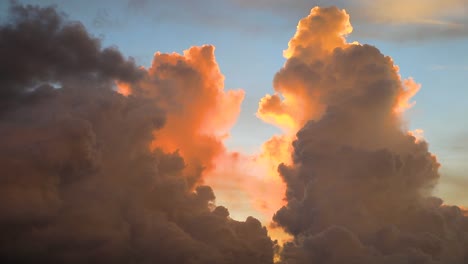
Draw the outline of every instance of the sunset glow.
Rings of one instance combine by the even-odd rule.
[[[393,263],[464,264],[468,258],[468,197],[463,190],[468,186],[466,160],[468,156],[465,83],[468,7],[464,0],[436,1],[332,1],[325,7],[299,1],[234,0],[215,2],[117,0],[111,4],[98,1],[64,2],[53,0],[22,0],[0,3],[0,57],[4,65],[0,67],[0,200],[0,263],[33,263],[292,264]]]

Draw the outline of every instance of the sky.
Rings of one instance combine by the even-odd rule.
[[[410,78],[416,82],[407,87],[422,87],[409,101],[411,105],[401,116],[403,129],[411,131],[427,142],[429,151],[434,154],[441,165],[439,171],[441,176],[434,190],[435,195],[442,198],[445,204],[468,206],[468,194],[464,191],[468,185],[468,121],[468,86],[465,81],[468,71],[468,0],[372,1],[368,0],[294,1],[270,0],[205,0],[195,1],[185,0],[163,1],[138,0],[88,1],[23,0],[18,3],[45,6],[54,6],[71,21],[80,21],[90,34],[100,39],[103,47],[115,47],[126,57],[134,58],[136,65],[144,66],[150,76],[162,78],[155,69],[176,53],[185,55],[184,62],[191,67],[196,67],[194,60],[204,52],[190,47],[208,44],[214,49],[216,65],[207,66],[215,83],[225,89],[215,96],[223,103],[187,98],[183,102],[204,113],[203,129],[211,129],[215,141],[193,135],[193,140],[211,145],[200,159],[191,149],[205,145],[184,141],[184,131],[172,132],[184,122],[185,116],[172,111],[170,100],[177,102],[176,95],[161,107],[169,113],[167,128],[163,127],[150,146],[170,152],[178,142],[185,142],[180,149],[184,160],[195,163],[204,158],[211,161],[203,165],[213,172],[203,178],[212,188],[217,197],[216,204],[226,206],[234,219],[241,221],[252,215],[268,226],[268,217],[283,205],[280,197],[263,209],[250,203],[270,201],[269,191],[285,191],[276,180],[261,178],[246,182],[247,178],[257,173],[262,174],[271,167],[257,167],[251,159],[274,163],[273,174],[279,162],[263,160],[272,137],[276,135],[289,144],[295,139],[295,133],[305,125],[305,121],[294,121],[293,125],[271,120],[275,113],[266,111],[263,116],[259,109],[263,102],[267,105],[268,95],[281,94],[283,100],[296,91],[289,90],[287,64],[298,56],[291,39],[301,31],[297,21],[309,15],[313,6],[336,6],[348,13],[353,30],[344,34],[348,43],[369,44],[376,47],[397,65],[402,80]],[[130,94],[148,93],[144,88],[154,85],[153,80],[135,84],[118,84],[119,89],[128,89]],[[297,236],[306,232],[281,219],[280,213],[276,220],[290,235]],[[0,1],[0,23],[7,23],[10,1]],[[263,183],[265,187],[258,201],[252,198],[254,191]],[[303,117],[317,121],[323,113],[317,112]],[[308,107],[299,104],[287,106],[300,111]],[[288,192],[296,192],[291,183],[286,180]],[[195,173],[197,168],[189,166],[184,173]],[[195,115],[187,118],[195,123],[198,119]],[[207,103],[216,110],[205,109]],[[272,149],[284,147],[283,142]],[[208,97],[212,94],[207,91],[202,95]],[[284,162],[294,164],[282,156]],[[288,173],[280,170],[283,178]],[[199,84],[202,90],[209,86]],[[240,170],[245,176],[237,176]],[[170,90],[161,92],[170,94]]]

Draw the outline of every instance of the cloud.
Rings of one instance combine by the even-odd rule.
[[[358,0],[349,1],[341,0],[296,0],[292,1],[274,0],[233,0],[223,1],[201,0],[196,2],[185,0],[164,1],[130,0],[112,1],[112,13],[106,4],[99,4],[100,8],[95,10],[96,14],[91,22],[94,27],[113,29],[123,27],[136,18],[146,17],[153,23],[163,24],[170,23],[171,27],[185,27],[194,25],[218,31],[228,31],[256,36],[272,36],[289,32],[298,19],[305,15],[312,6],[337,6],[345,9],[353,18],[353,24],[357,27],[353,34],[357,38],[363,38],[376,39],[395,42],[412,42],[464,38],[468,37],[467,0],[452,0],[448,1],[432,0],[417,0],[409,2],[402,0],[386,0],[380,1]],[[96,2],[83,0],[84,4],[79,6],[72,6],[73,10],[79,8],[81,12],[86,12],[90,8],[81,10],[81,6],[96,6]],[[61,5],[60,1],[50,0],[47,2]],[[184,9],[191,9],[190,13],[180,13]]]
[[[318,0],[314,1],[299,0],[286,2],[277,0],[270,1],[258,0],[251,1],[239,0],[232,0],[232,2],[245,9],[252,9],[269,11],[274,13],[278,16],[284,16],[294,19],[303,15],[304,10],[308,10],[312,6],[327,6],[334,5],[345,9],[352,15],[356,30],[354,35],[360,37],[383,39],[390,41],[418,41],[436,39],[442,39],[465,38],[468,36],[468,20],[466,19],[468,10],[468,0],[456,0],[444,1],[432,0],[428,1],[420,0],[410,2],[402,0],[368,1],[370,0],[345,1],[341,0],[325,1]]]
[[[462,210],[455,206],[443,206],[440,199],[430,195],[439,177],[439,164],[435,156],[428,151],[427,143],[404,130],[400,109],[411,107],[409,100],[420,88],[413,80],[402,80],[397,67],[389,56],[384,56],[376,47],[346,42],[344,37],[350,33],[349,17],[346,12],[335,7],[327,8],[315,7],[307,17],[301,20],[285,54],[287,61],[275,77],[274,88],[279,97],[287,93],[277,105],[293,102],[290,106],[301,105],[294,111],[273,109],[272,114],[282,113],[303,121],[293,143],[292,164],[281,164],[278,169],[287,186],[286,194],[287,204],[275,214],[274,221],[295,237],[293,241],[286,244],[281,253],[282,263],[461,263],[466,260],[466,248],[468,242],[463,235],[456,235],[467,231],[467,220]]]
[[[277,167],[281,162],[285,162],[290,153],[291,140],[280,137],[274,138],[263,144],[263,148],[253,155],[230,151],[224,144],[224,140],[229,137],[229,131],[236,121],[241,109],[241,104],[244,97],[244,90],[224,90],[224,78],[215,59],[215,48],[209,44],[199,47],[193,47],[180,54],[175,53],[167,54],[155,53],[151,67],[144,70],[148,73],[143,79],[130,85],[119,84],[121,94],[138,95],[159,102],[159,106],[166,112],[167,119],[164,127],[154,132],[155,139],[152,143],[152,148],[160,148],[167,152],[177,152],[186,161],[185,173],[189,182],[209,184],[219,194],[224,205],[236,210],[235,217],[240,220],[247,214],[252,213],[266,224],[270,222],[274,212],[284,204],[283,196],[285,187],[277,172]]]
[[[213,78],[219,77],[211,69],[215,69],[210,47],[194,48],[190,54],[199,64],[192,65],[175,56],[160,54],[154,68],[149,72],[139,68],[132,61],[125,58],[114,48],[101,48],[99,41],[90,36],[80,23],[67,21],[53,8],[43,8],[13,4],[9,23],[0,26],[1,65],[0,70],[1,81],[0,164],[2,170],[0,182],[0,233],[0,262],[5,263],[268,263],[273,263],[273,244],[259,221],[251,217],[242,222],[231,220],[227,208],[214,206],[215,196],[210,186],[195,185],[186,172],[187,161],[179,153],[150,147],[159,134],[171,121],[170,107],[180,107],[169,94],[182,84],[188,94],[191,86],[199,87],[203,81],[198,74],[207,70]],[[139,83],[156,79],[168,86],[156,96],[145,96],[148,91]],[[133,87],[133,93],[127,96],[116,93],[114,85],[116,81]],[[190,79],[180,81],[180,73]],[[213,93],[223,98],[214,86]],[[190,98],[195,98],[198,93],[193,90]],[[189,175],[197,179],[201,175]]]
[[[459,39],[468,37],[468,0],[451,0],[447,1],[433,0],[417,0],[409,2],[402,0],[384,0],[380,1],[360,0],[347,1],[343,0],[295,0],[291,1],[275,0],[233,0],[223,1],[201,0],[195,2],[186,0],[161,1],[133,0],[124,0],[112,1],[113,8],[109,10],[107,1],[98,4],[94,1],[84,0],[82,5],[69,4],[73,10],[78,9],[86,14],[90,10],[80,8],[84,6],[100,6],[94,10],[95,14],[91,22],[94,27],[113,29],[125,26],[136,18],[146,17],[153,23],[163,24],[168,23],[173,27],[197,26],[222,31],[226,30],[237,33],[244,33],[254,36],[271,36],[290,32],[291,27],[314,6],[337,6],[346,10],[353,18],[353,23],[356,27],[353,36],[360,38],[376,39],[395,42],[415,42],[445,39]],[[50,0],[46,2],[62,5],[60,1]],[[189,13],[179,12],[185,9],[191,9]]]
[[[210,170],[214,169],[213,159],[226,151],[223,141],[229,134],[229,130],[235,122],[240,111],[240,106],[244,96],[244,90],[234,90],[224,91],[224,77],[221,73],[215,59],[213,46],[206,45],[199,47],[193,47],[185,51],[183,55],[177,54],[166,54],[156,53],[153,60],[151,67],[146,70],[147,74],[144,79],[130,87],[122,87],[130,89],[130,94],[139,95],[157,101],[167,114],[167,120],[165,126],[155,132],[155,139],[151,145],[169,152],[178,151],[187,163],[187,168],[196,174],[201,170]]]
[[[272,263],[276,252],[281,263],[464,263],[467,258],[467,211],[461,207],[444,205],[442,200],[431,195],[439,177],[439,163],[418,131],[405,131],[401,113],[414,105],[412,99],[421,86],[411,79],[403,80],[393,60],[373,46],[347,42],[346,37],[353,31],[347,11],[336,8],[315,8],[301,21],[284,54],[287,62],[274,77],[274,94],[265,96],[259,103],[258,117],[284,130],[265,142],[257,154],[251,156],[229,151],[223,144],[239,113],[244,94],[243,90],[224,90],[224,80],[211,45],[192,47],[180,54],[155,53],[151,67],[139,67],[115,48],[105,48],[78,22],[69,21],[51,7],[23,6],[13,3],[8,23],[0,26],[0,57],[4,63],[0,67],[0,163],[2,170],[0,178],[0,262],[5,263]],[[232,220],[227,207],[217,206],[214,190],[235,192],[231,199],[246,199],[267,224],[270,215],[276,212],[269,228],[275,235],[289,241],[281,249],[270,238],[259,220],[248,216],[245,221]],[[404,13],[391,17],[402,23],[445,27],[445,18],[439,18],[431,4],[423,10],[428,17],[412,20]],[[134,12],[147,12],[148,0],[129,3]],[[196,3],[178,0],[171,8],[185,3],[195,7],[195,16],[206,12]],[[271,2],[270,10],[276,10],[280,2]],[[249,2],[259,9],[265,2]],[[357,22],[374,19],[363,15]],[[297,5],[286,5],[292,11]],[[290,236],[280,233],[282,227]]]
[[[84,78],[89,78],[105,80],[116,78],[126,82],[134,81],[142,76],[142,72],[136,67],[133,60],[127,60],[114,48],[101,49],[98,39],[91,37],[80,23],[64,23],[61,15],[57,14],[53,8],[46,8],[42,9],[32,6],[25,7],[14,5],[12,8],[11,19],[16,23],[2,27],[0,41],[1,48],[0,55],[9,64],[2,64],[0,74],[1,83],[0,98],[0,111],[4,111],[15,102],[29,90],[34,88],[39,83],[46,81],[54,82],[65,81],[69,78],[80,75]],[[49,67],[42,67],[45,63]]]

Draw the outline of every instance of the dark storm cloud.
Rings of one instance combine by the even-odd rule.
[[[132,83],[141,79],[142,73],[131,60],[126,59],[114,48],[101,48],[99,41],[88,34],[81,24],[68,21],[53,8],[43,8],[13,4],[9,23],[0,27],[0,87],[1,91],[0,156],[0,263],[272,263],[272,243],[258,220],[250,217],[244,222],[232,221],[226,208],[214,206],[215,195],[209,186],[194,186],[186,180],[200,175],[185,175],[185,162],[178,153],[165,153],[158,149],[150,151],[154,131],[165,126],[166,115],[155,101],[136,94],[126,97],[112,90],[114,81]]]
[[[127,60],[114,48],[107,48],[101,49],[99,40],[89,35],[81,23],[77,22],[67,22],[63,19],[64,15],[57,13],[52,7],[42,8],[35,6],[28,6],[12,5],[8,23],[0,27],[0,56],[3,62],[0,66],[0,111],[6,110],[14,99],[25,95],[27,91],[34,88],[39,83],[47,81],[52,82],[59,82],[76,77],[100,79],[102,80],[116,78],[122,81],[131,82],[140,78],[142,73],[135,65],[133,60]]]
[[[461,209],[455,206],[443,206],[441,200],[430,195],[439,177],[437,160],[428,150],[428,144],[403,131],[400,114],[396,109],[404,99],[405,87],[391,58],[383,55],[377,48],[368,45],[346,44],[342,36],[349,28],[344,26],[349,18],[338,8],[314,8],[309,16],[301,20],[296,34],[289,44],[289,48],[285,53],[288,59],[285,65],[275,76],[275,87],[278,93],[301,96],[299,100],[307,100],[324,110],[319,115],[315,114],[297,134],[297,139],[293,144],[293,165],[280,165],[279,170],[287,186],[286,196],[288,203],[275,214],[274,220],[294,237],[294,241],[285,245],[281,254],[283,263],[447,263],[466,263],[468,243],[468,220]]]

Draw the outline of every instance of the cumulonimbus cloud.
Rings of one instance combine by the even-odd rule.
[[[182,54],[156,53],[150,68],[138,67],[114,48],[102,48],[98,39],[91,37],[80,23],[67,21],[55,9],[13,4],[9,23],[0,26],[0,57],[4,63],[0,63],[0,200],[0,262],[8,263],[272,263],[275,249],[281,263],[465,263],[467,258],[467,211],[461,207],[443,205],[441,199],[430,196],[439,176],[439,164],[424,139],[403,129],[402,112],[415,104],[410,99],[421,87],[413,79],[402,80],[392,59],[372,46],[346,42],[346,37],[352,30],[347,12],[334,7],[312,9],[310,15],[302,19],[284,54],[287,61],[274,78],[274,94],[265,96],[259,103],[258,117],[283,129],[284,134],[274,136],[262,145],[262,150],[254,157],[231,152],[222,144],[239,113],[244,91],[224,91],[224,78],[216,62],[213,46],[191,47]],[[237,183],[232,185],[245,193],[256,209],[266,215],[275,212],[273,227],[282,227],[293,238],[280,249],[268,236],[266,228],[254,217],[239,222],[230,218],[228,208],[215,205],[215,193],[205,182],[214,183],[217,190],[224,191],[219,182]]]
[[[273,244],[259,221],[250,216],[244,223],[230,219],[228,209],[214,206],[215,195],[210,187],[195,184],[199,171],[190,171],[192,179],[186,175],[187,162],[175,150],[165,151],[152,143],[158,140],[158,132],[172,122],[167,118],[174,118],[169,107],[184,107],[175,103],[168,106],[163,103],[172,102],[171,92],[183,93],[168,88],[184,87],[188,93],[192,84],[197,89],[203,80],[196,72],[213,69],[212,47],[202,47],[191,50],[190,56],[201,63],[193,68],[176,57],[170,62],[171,55],[158,55],[162,62],[157,74],[140,69],[114,49],[102,49],[98,40],[90,36],[80,23],[67,21],[52,8],[43,8],[13,4],[9,23],[0,27],[1,86],[0,163],[1,168],[0,187],[0,233],[0,263],[239,263],[272,263]],[[141,83],[148,80],[158,81],[169,87],[158,95],[159,101],[145,94],[149,91]],[[124,96],[114,90],[114,81],[135,87],[132,95]],[[214,79],[208,79],[213,87],[212,92],[216,94],[218,88]],[[197,91],[192,91],[187,100],[197,98]],[[216,72],[209,72],[209,77],[217,78]],[[194,128],[180,127],[185,130]]]
[[[280,165],[279,170],[287,186],[286,196],[288,203],[275,214],[274,220],[294,236],[294,240],[286,244],[281,254],[283,263],[464,263],[467,256],[467,219],[462,208],[454,206],[444,206],[441,199],[429,195],[439,176],[437,158],[428,151],[428,144],[423,140],[417,139],[402,128],[401,111],[412,106],[408,101],[420,87],[412,80],[402,81],[391,58],[383,55],[378,49],[372,46],[346,42],[344,36],[350,32],[349,17],[344,10],[333,8],[313,8],[310,15],[300,21],[297,31],[285,53],[288,60],[275,77],[275,89],[279,95],[284,94],[283,109],[274,109],[270,115],[281,114],[309,119],[299,131],[293,144],[292,165]],[[289,106],[306,105],[312,109],[303,107],[287,112],[289,98],[300,103]]]
[[[223,140],[229,136],[229,129],[234,125],[240,112],[240,108],[244,95],[244,90],[224,90],[224,77],[221,73],[215,58],[213,45],[207,45],[199,47],[193,47],[187,50],[182,54],[167,54],[155,53],[151,67],[143,70],[147,73],[141,80],[130,85],[123,83],[118,84],[121,93],[141,96],[154,101],[164,110],[167,116],[165,126],[155,131],[155,138],[152,144],[152,148],[160,148],[169,152],[178,151],[187,163],[187,170],[190,170],[192,181],[196,182],[200,180],[197,175],[202,171],[209,171],[215,168],[213,162],[216,157],[226,152]]]

